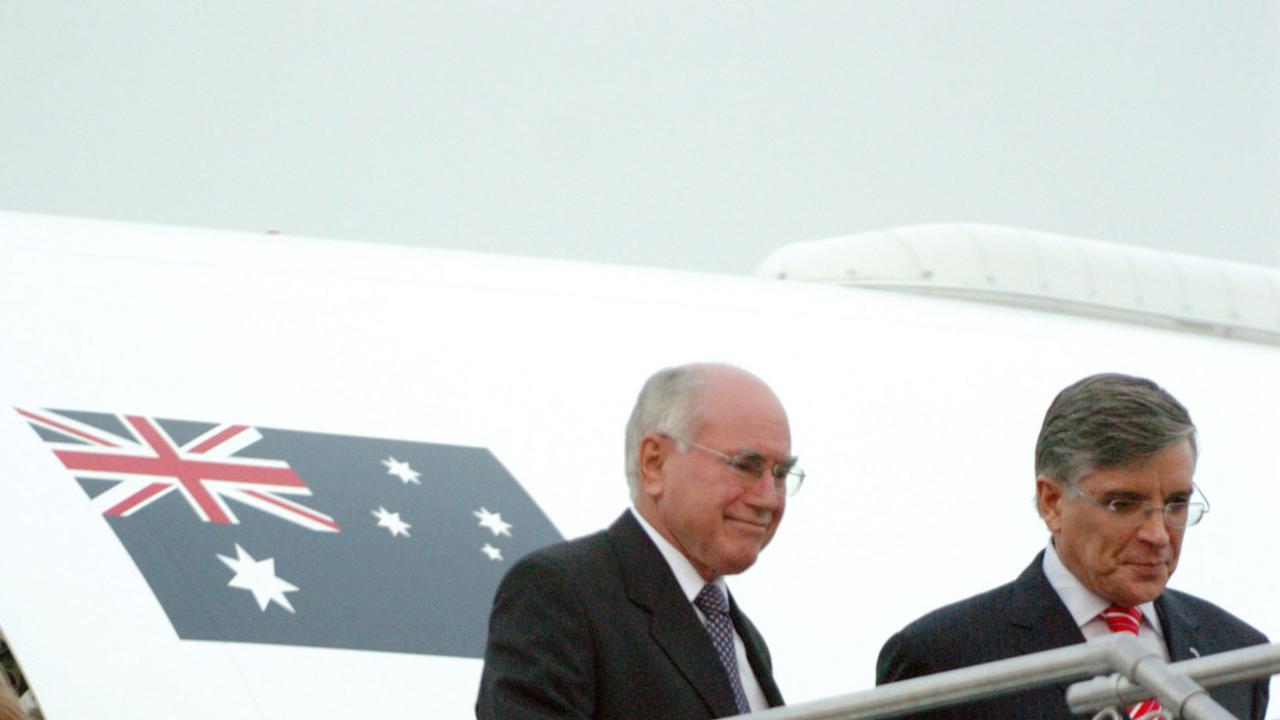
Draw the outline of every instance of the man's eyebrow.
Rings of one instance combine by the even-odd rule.
[[[1102,494],[1102,498],[1109,500],[1146,500],[1146,494],[1121,488],[1107,491]]]
[[[734,457],[744,459],[758,459],[762,461],[769,460],[768,456],[756,450],[747,448],[743,448],[731,454]],[[798,456],[793,455],[788,457],[777,460],[775,464],[782,465],[795,465],[798,461]]]

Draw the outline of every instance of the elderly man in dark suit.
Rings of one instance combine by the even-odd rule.
[[[1061,391],[1046,414],[1036,448],[1036,504],[1051,534],[1049,545],[1012,583],[929,613],[890,638],[879,653],[877,684],[885,683],[1065,646],[1115,632],[1136,632],[1139,640],[1171,662],[1267,642],[1260,632],[1210,602],[1165,587],[1177,564],[1185,529],[1197,523],[1209,507],[1192,481],[1197,455],[1195,428],[1184,406],[1150,380],[1116,374],[1089,376]],[[934,720],[957,718],[1073,719],[1065,700],[1065,684],[994,698],[917,716]],[[1213,689],[1210,694],[1236,717],[1263,719],[1268,702],[1268,683],[1266,679]],[[1127,709],[1133,719],[1154,713],[1159,707],[1148,702]]]
[[[727,365],[700,364],[661,370],[647,381],[637,401],[626,431],[626,464],[633,506],[603,532],[534,552],[515,565],[501,583],[494,602],[476,712],[478,718],[717,718],[782,704],[765,641],[727,593],[724,577],[747,570],[773,536],[782,517],[787,496],[804,480],[791,455],[788,420],[775,394],[756,376]]]

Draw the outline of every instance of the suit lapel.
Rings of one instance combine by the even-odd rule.
[[[770,659],[762,637],[753,625],[740,610],[730,593],[729,599],[732,619],[738,635],[743,641],[751,669],[770,707],[783,705],[782,695],[773,677]]]
[[[1012,584],[1009,612],[1010,623],[1016,630],[1013,634],[1014,642],[1019,646],[1020,654],[1048,650],[1084,642],[1083,634],[1043,572],[1043,551]]]
[[[650,615],[650,631],[653,639],[717,717],[737,714],[737,708],[727,676],[711,643],[709,635],[682,591],[666,561],[634,517],[627,510],[607,531],[619,557],[623,580],[629,599]]]
[[[1018,655],[1055,649],[1084,642],[1085,637],[1061,599],[1048,580],[1043,571],[1043,550],[1012,584],[1009,610],[1010,622],[1014,629],[1010,636]],[[1064,697],[1070,682],[1054,683]]]
[[[1170,659],[1174,662],[1198,657],[1202,654],[1207,654],[1198,637],[1198,623],[1194,615],[1188,612],[1184,605],[1176,596],[1166,592],[1155,600],[1155,606]]]

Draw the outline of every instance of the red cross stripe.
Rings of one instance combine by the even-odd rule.
[[[231,454],[257,441],[260,436],[252,427],[241,425],[218,425],[180,448],[152,418],[131,415],[120,418],[135,437],[125,438],[56,413],[17,410],[33,424],[97,447],[87,450],[83,444],[51,442],[55,454],[66,468],[83,477],[117,481],[117,486],[101,495],[105,516],[129,516],[171,492],[178,491],[201,520],[217,524],[235,524],[239,521],[225,501],[229,498],[315,531],[337,532],[340,528],[333,518],[280,496],[285,495],[311,496],[303,480],[283,461],[236,457]]]

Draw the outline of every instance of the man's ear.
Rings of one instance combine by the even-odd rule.
[[[1056,534],[1061,528],[1060,506],[1064,496],[1062,485],[1056,480],[1048,476],[1041,475],[1036,478],[1036,501],[1039,512],[1050,532]]]
[[[666,438],[657,433],[648,433],[641,440],[638,451],[639,490],[642,494],[652,498],[657,498],[663,493],[665,477],[664,469],[669,447]]]

